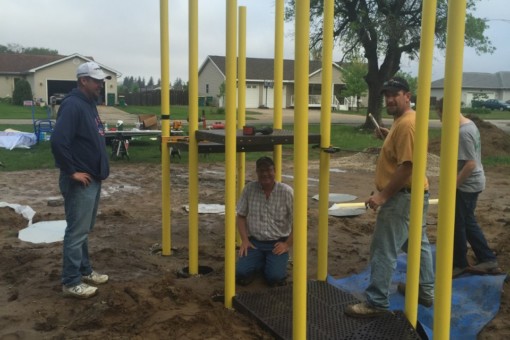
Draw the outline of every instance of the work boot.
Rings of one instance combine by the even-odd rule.
[[[360,318],[368,318],[381,316],[386,314],[391,313],[388,309],[380,308],[371,305],[367,302],[362,302],[357,304],[347,306],[344,312],[348,316]]]

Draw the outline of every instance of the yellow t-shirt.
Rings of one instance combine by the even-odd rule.
[[[398,166],[408,161],[412,163],[413,159],[413,155],[415,128],[416,111],[408,111],[395,120],[385,140],[377,161],[375,176],[375,183],[377,190],[382,191],[389,183]],[[412,179],[410,176],[409,182],[405,184],[405,188],[411,188]],[[428,181],[425,176],[424,190],[428,190]]]

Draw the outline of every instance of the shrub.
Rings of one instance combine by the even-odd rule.
[[[23,101],[27,100],[31,100],[34,98],[33,97],[30,84],[26,80],[22,79],[21,79],[16,82],[14,91],[13,92],[13,104],[18,105],[23,105]]]
[[[488,109],[479,107],[477,108],[470,108],[464,107],[460,109],[463,114],[490,114],[492,110]]]
[[[0,100],[1,103],[9,104],[12,104],[12,98],[9,96],[2,98]]]

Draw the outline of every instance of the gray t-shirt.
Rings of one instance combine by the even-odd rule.
[[[479,131],[474,122],[471,121],[460,126],[459,139],[458,162],[458,171],[459,173],[467,160],[476,160],[476,166],[471,175],[459,186],[458,190],[465,192],[479,192],[485,189],[485,177],[483,167],[481,161],[481,140]]]

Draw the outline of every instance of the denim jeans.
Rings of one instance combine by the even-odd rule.
[[[250,238],[251,242],[257,249],[249,248],[246,256],[239,257],[236,266],[236,279],[245,278],[253,275],[258,271],[263,271],[264,276],[268,284],[274,284],[285,280],[287,273],[287,265],[289,257],[288,252],[280,255],[273,254],[274,244],[280,241],[260,241]]]
[[[370,282],[365,292],[368,302],[373,305],[380,308],[389,308],[389,290],[391,283],[393,273],[396,267],[397,257],[400,250],[407,251],[407,244],[409,228],[409,219],[411,194],[407,193],[399,192],[391,198],[379,209],[376,222],[376,226],[370,248],[370,263],[371,269]],[[424,199],[422,229],[421,254],[420,259],[420,296],[424,298],[428,298],[432,299],[434,295],[434,276],[432,254],[428,238],[426,234],[426,216],[428,209],[428,204],[429,194],[425,192]]]
[[[89,259],[88,248],[88,235],[94,225],[100,197],[101,186],[101,182],[93,179],[89,185],[85,186],[81,183],[73,180],[66,174],[61,171],[59,181],[60,190],[64,198],[66,219],[67,225],[65,232],[63,244],[63,261],[62,284],[69,287],[75,286],[81,282],[81,275],[89,275],[92,271]]]
[[[467,243],[468,241],[479,262],[496,261],[495,255],[489,247],[482,231],[477,221],[474,213],[476,208],[479,192],[473,193],[456,190],[456,197],[455,223],[454,250],[453,267],[464,268],[469,265],[467,258]]]

